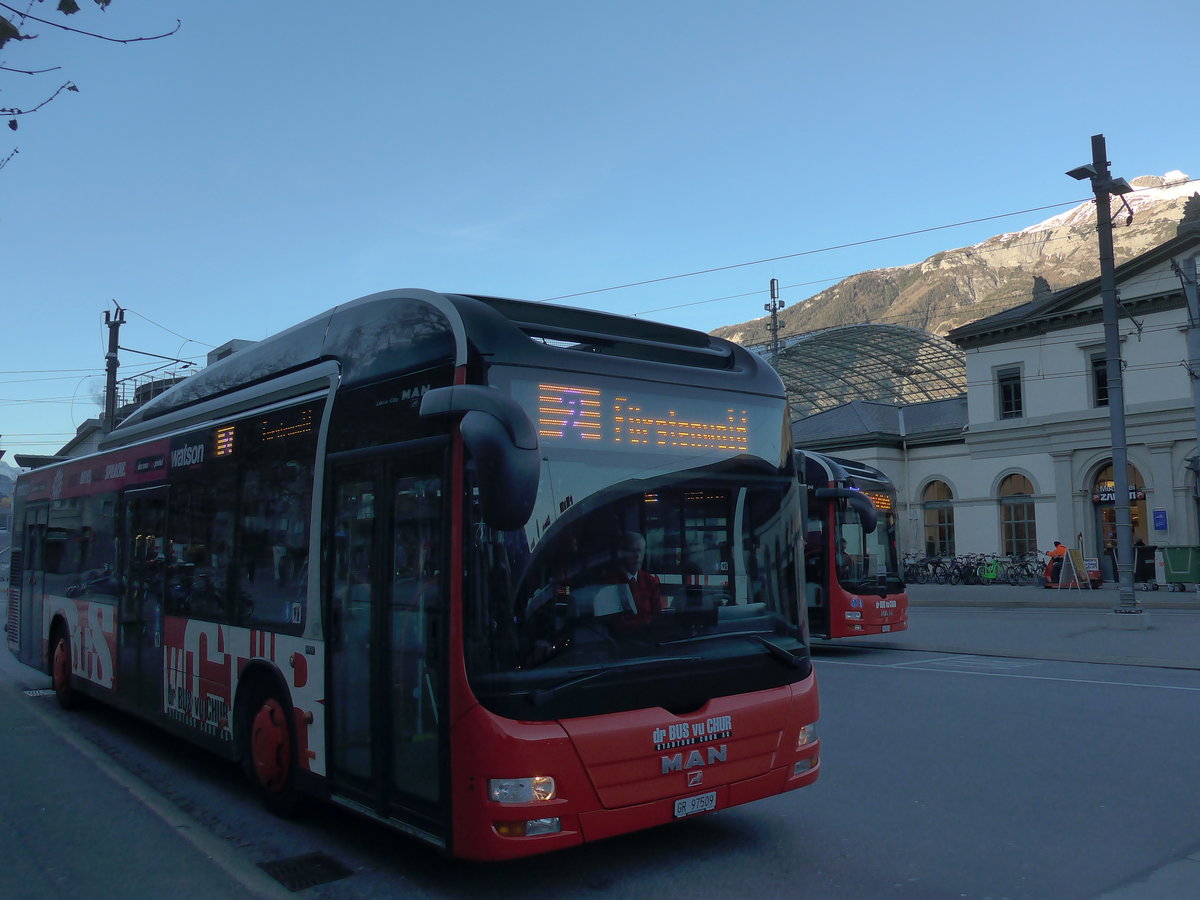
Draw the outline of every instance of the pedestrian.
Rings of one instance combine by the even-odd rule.
[[[1047,586],[1059,584],[1064,558],[1067,553],[1067,548],[1059,542],[1055,540],[1053,548],[1047,554],[1050,558],[1050,571],[1047,581]]]

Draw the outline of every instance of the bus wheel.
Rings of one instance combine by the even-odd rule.
[[[282,816],[292,816],[298,811],[300,798],[296,785],[297,752],[294,723],[286,703],[276,691],[264,687],[252,696],[243,733],[243,757],[246,769],[264,805],[275,814]]]
[[[52,633],[50,671],[56,699],[60,707],[67,710],[77,708],[81,701],[81,696],[71,683],[71,651],[69,638],[64,628],[60,626]]]

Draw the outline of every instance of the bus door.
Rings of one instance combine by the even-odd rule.
[[[18,626],[20,632],[20,645],[24,648],[33,648],[33,653],[39,653],[38,645],[33,642],[39,630],[43,628],[43,610],[45,583],[45,541],[48,528],[48,505],[29,506],[24,513],[20,563],[10,570],[10,585],[19,589],[21,594],[20,606],[25,616]],[[18,634],[9,634],[10,643],[18,640]],[[41,634],[41,640],[48,640],[49,635]]]
[[[169,582],[171,548],[166,536],[167,487],[128,491],[124,498],[124,522],[122,570],[124,589],[120,596],[118,689],[127,700],[142,709],[162,711],[164,707],[162,624],[163,605]]]
[[[447,759],[444,682],[446,633],[445,578],[447,574],[443,486],[444,452],[406,454],[334,467],[331,534],[329,710],[331,772],[335,792],[383,817],[402,822],[440,840],[446,836],[445,763]]]
[[[806,602],[810,631],[815,635],[829,635],[831,622],[831,589],[836,586],[836,580],[831,577],[832,563],[830,559],[830,513],[827,501],[820,500],[810,494],[809,503],[809,514],[805,544],[805,582]]]

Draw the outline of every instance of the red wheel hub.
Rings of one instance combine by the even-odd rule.
[[[270,792],[279,792],[285,787],[290,772],[291,742],[285,711],[276,699],[270,698],[263,703],[253,720],[251,732],[251,750],[254,769],[261,784]]]

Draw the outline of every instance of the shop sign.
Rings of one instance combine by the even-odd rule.
[[[1111,482],[1099,484],[1092,496],[1093,503],[1110,503],[1115,502],[1115,487]],[[1141,501],[1146,499],[1144,490],[1133,485],[1130,485],[1128,491],[1129,500],[1134,501]]]

